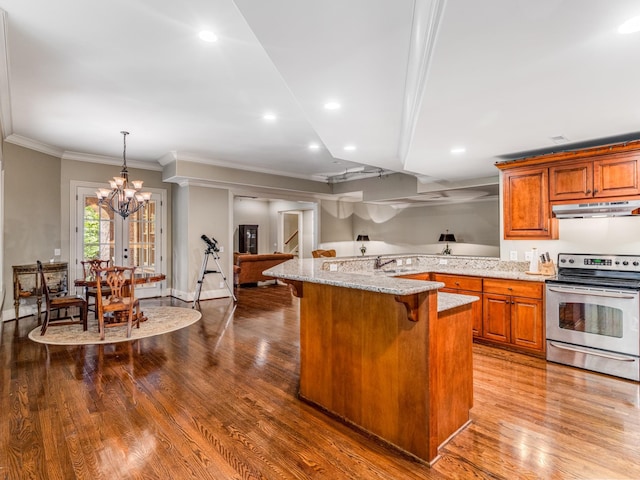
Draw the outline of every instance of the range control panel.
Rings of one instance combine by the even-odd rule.
[[[573,268],[603,270],[614,270],[623,271],[640,272],[640,256],[630,255],[607,255],[585,254],[570,254],[562,253],[558,255],[558,267],[563,268]]]

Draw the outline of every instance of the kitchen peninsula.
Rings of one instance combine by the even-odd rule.
[[[300,298],[300,398],[364,432],[375,436],[423,461],[434,463],[438,457],[438,447],[469,423],[469,411],[473,404],[471,304],[479,299],[474,296],[438,293],[444,283],[392,277],[393,272],[373,271],[373,260],[360,264],[360,272],[340,272],[325,266],[325,259],[289,260],[268,270],[264,274],[282,279],[291,285],[294,295]]]

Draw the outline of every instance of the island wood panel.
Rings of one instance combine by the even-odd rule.
[[[438,446],[468,422],[472,396],[471,353],[459,355],[453,351],[471,352],[471,306],[460,307],[454,316],[444,315],[441,322],[437,312],[437,290],[417,294],[417,321],[409,320],[405,306],[392,295],[304,282],[304,294],[300,301],[301,368],[299,397],[319,406],[338,417],[430,463],[437,458]]]
[[[433,330],[437,330],[435,334],[441,337],[442,341],[438,341],[435,345],[436,352],[432,357],[437,359],[438,369],[433,376],[436,383],[435,391],[438,398],[434,402],[438,411],[436,415],[438,422],[438,441],[439,445],[461,428],[460,422],[469,420],[469,411],[473,406],[473,361],[472,357],[473,341],[473,336],[471,331],[473,306],[482,302],[478,301],[467,305],[451,309],[438,313],[437,324]]]

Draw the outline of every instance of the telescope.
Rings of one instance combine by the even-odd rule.
[[[209,249],[215,252],[219,252],[219,250],[216,239],[212,237],[210,238],[203,234],[202,236],[201,234],[201,239],[207,244],[208,248]]]

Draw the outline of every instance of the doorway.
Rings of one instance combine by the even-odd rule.
[[[75,222],[71,221],[72,231],[72,244],[70,265],[76,265],[69,272],[72,281],[83,276],[80,260],[97,258],[110,261],[112,265],[136,266],[140,272],[151,273],[165,273],[166,241],[163,225],[166,217],[166,191],[150,188],[152,195],[147,206],[125,219],[104,205],[99,205],[95,186],[75,185],[75,202],[71,203],[72,213],[71,218],[75,218]],[[162,282],[154,284],[147,284],[136,287],[136,295],[142,298],[162,295]]]

